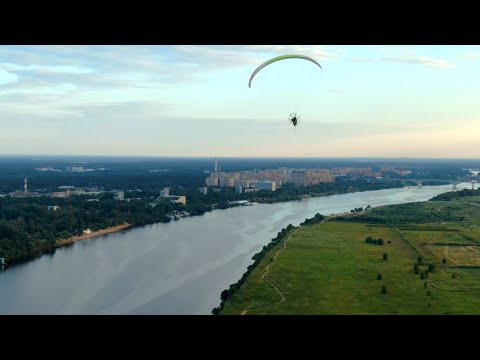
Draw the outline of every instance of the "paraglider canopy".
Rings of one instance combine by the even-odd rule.
[[[292,59],[303,59],[311,62],[315,64],[321,68],[319,69],[322,69],[321,65],[315,60],[313,58],[303,55],[298,55],[293,54],[289,55],[284,55],[276,57],[265,62],[258,67],[252,74],[249,80],[248,86],[251,87],[251,84],[253,79],[257,74],[260,71],[267,66],[273,63],[281,60]]]

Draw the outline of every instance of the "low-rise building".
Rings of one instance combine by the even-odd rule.
[[[117,191],[119,192],[115,192],[113,196],[114,200],[121,201],[125,200],[124,199],[124,192],[122,191]]]
[[[186,196],[182,195],[178,196],[174,195],[170,195],[166,196],[160,196],[157,198],[157,202],[161,200],[162,199],[167,199],[171,201],[173,203],[180,203],[184,205],[186,205]]]
[[[275,191],[276,189],[276,182],[274,181],[257,181],[255,184],[255,189],[259,190],[263,190]]]

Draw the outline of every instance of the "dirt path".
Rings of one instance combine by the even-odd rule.
[[[261,280],[267,281],[267,282],[271,284],[274,289],[280,294],[281,298],[280,300],[262,305],[244,310],[241,313],[241,315],[245,315],[249,311],[269,306],[283,302],[286,299],[285,296],[275,283],[271,280],[266,277],[267,273],[269,272],[271,267],[277,260],[277,258],[281,251],[285,250],[287,247],[287,241],[294,233],[300,229],[300,227],[299,227],[292,232],[288,238],[284,240],[283,245],[283,247],[276,252],[274,256],[273,261],[267,265],[264,271],[261,275]]]
[[[287,240],[296,232],[302,227],[300,226],[291,233],[288,238],[284,240],[282,248],[278,250],[275,254],[272,262],[267,265],[264,271],[261,276],[261,280],[267,281],[280,295],[281,299],[277,301],[269,303],[255,307],[246,309],[241,312],[241,315],[245,315],[250,311],[281,303],[285,301],[286,299],[284,294],[272,280],[266,277],[266,276],[275,262],[277,261],[277,258],[281,251],[285,250],[287,247]],[[326,221],[342,216],[350,214],[351,213],[345,213],[337,214],[333,215],[325,216],[323,220],[317,224],[321,224]]]

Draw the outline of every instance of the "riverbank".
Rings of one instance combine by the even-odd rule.
[[[475,225],[480,219],[480,196],[475,194],[447,200],[426,201],[376,207],[367,214],[358,215],[356,221],[342,217],[332,217],[320,225],[302,226],[284,242],[264,254],[263,258],[237,291],[226,299],[217,313],[229,315],[242,314],[280,315],[285,314],[320,314],[324,315],[355,314],[407,314],[411,315],[456,314],[478,314],[480,257],[478,236],[480,229]],[[368,238],[385,240],[372,243]],[[378,220],[372,225],[371,219]]]
[[[22,254],[21,256],[13,257],[5,257],[6,262],[10,265],[21,263],[25,262],[49,253],[53,253],[55,249],[82,240],[84,240],[116,232],[134,227],[134,225],[126,223],[120,225],[103,229],[78,236],[74,236],[66,239],[57,240],[55,244],[50,246],[46,246],[42,248],[37,249],[33,252],[29,254]]]
[[[58,246],[62,246],[68,244],[78,241],[88,239],[99,236],[123,230],[134,226],[131,224],[126,223],[124,224],[119,225],[112,227],[111,227],[88,233],[78,236],[74,236],[67,239],[59,240],[58,242]]]

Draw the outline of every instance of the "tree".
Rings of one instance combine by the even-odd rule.
[[[447,263],[447,259],[445,258],[443,258],[442,261],[443,264],[446,264]]]
[[[420,271],[419,265],[420,264],[416,263],[414,265],[413,271],[414,269],[414,274],[417,275],[421,272]]]
[[[386,285],[382,285],[381,289],[381,293],[385,295],[386,293],[387,295],[387,289]]]
[[[425,275],[423,271],[420,273],[420,279],[424,280],[425,279]]]
[[[428,288],[428,283],[426,282],[424,282],[424,288]]]
[[[452,278],[456,278],[456,276],[457,278],[456,273],[452,273]]]
[[[226,301],[228,299],[229,295],[230,295],[229,290],[226,290],[222,291],[221,295],[221,299],[222,301]]]
[[[382,239],[378,239],[377,242],[378,245],[384,245],[384,240]]]
[[[429,264],[428,267],[428,272],[432,273],[435,272],[435,265],[433,264]]]
[[[423,256],[419,256],[418,259],[418,263],[421,264],[422,264],[423,260],[424,260]]]
[[[366,239],[366,243],[372,243],[374,239],[370,236],[369,235]]]
[[[428,269],[426,269],[423,271],[424,277],[422,278],[427,279],[429,275]]]
[[[383,255],[383,260],[386,261],[388,260],[388,255],[389,254],[385,253]]]
[[[382,280],[382,275],[379,273],[377,276],[377,280]]]
[[[429,291],[431,290],[427,291],[427,296],[431,296],[431,291]]]

